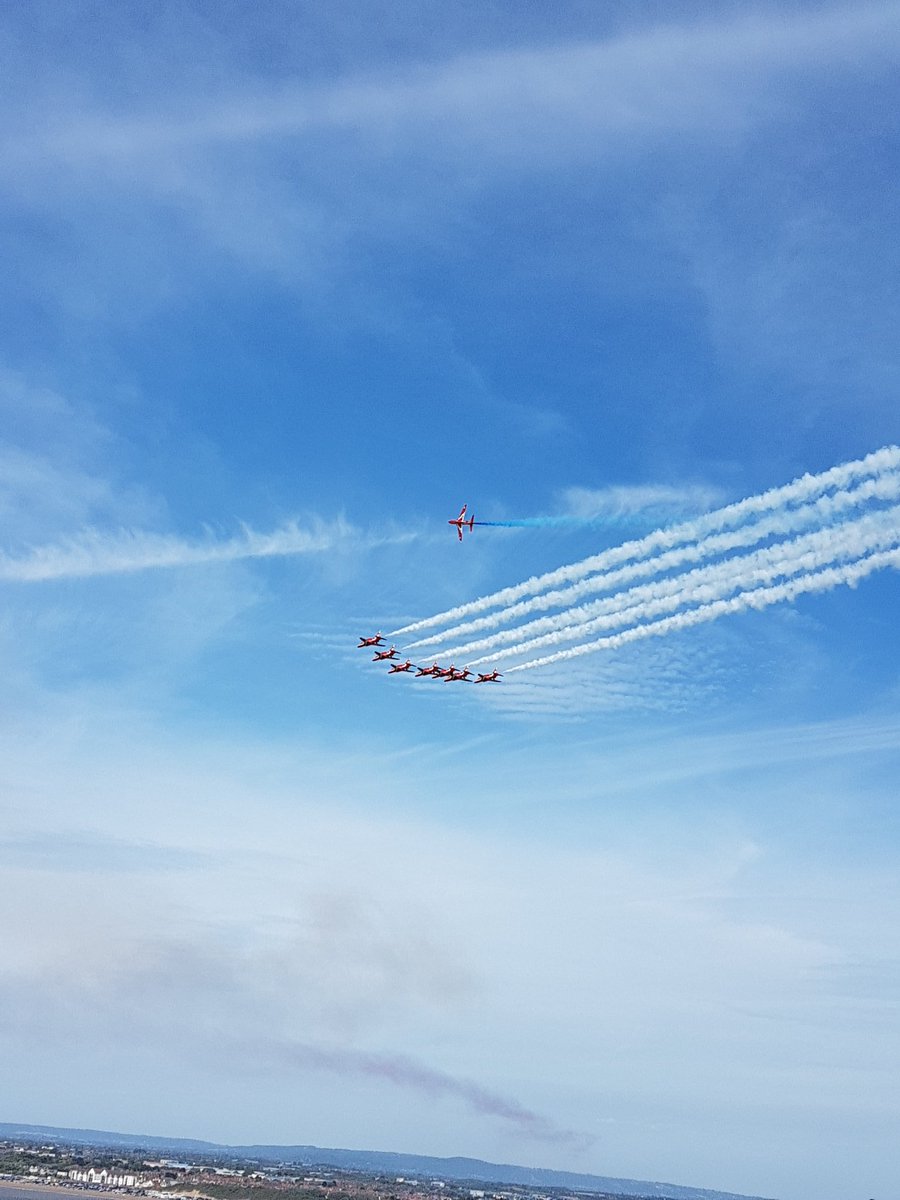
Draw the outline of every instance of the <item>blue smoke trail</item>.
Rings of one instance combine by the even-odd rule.
[[[603,526],[642,526],[673,519],[673,510],[645,508],[631,512],[611,512],[589,516],[563,515],[489,521],[474,520],[474,526],[481,526],[515,528],[541,528],[558,527],[581,528]]]
[[[583,518],[563,516],[559,517],[540,517],[494,521],[484,521],[476,520],[473,525],[477,526],[510,527],[543,527],[557,525],[578,525],[593,524],[597,522],[596,518],[587,519]]]

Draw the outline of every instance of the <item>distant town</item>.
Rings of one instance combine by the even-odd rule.
[[[448,1158],[380,1151],[276,1145],[231,1146],[183,1138],[166,1138],[89,1130],[0,1123],[0,1200],[74,1200],[73,1190],[152,1197],[156,1200],[760,1200],[731,1193],[667,1183],[605,1177],[495,1163],[463,1157]]]
[[[108,1152],[58,1144],[30,1145],[12,1140],[0,1142],[0,1183],[32,1186],[36,1193],[56,1188],[148,1196],[163,1200],[433,1200],[437,1195],[448,1200],[585,1200],[584,1194],[517,1186],[502,1188],[469,1186],[456,1180],[419,1179],[329,1168],[318,1171],[298,1164],[211,1158],[182,1161],[167,1158],[149,1159],[138,1153]],[[617,1193],[594,1193],[599,1200],[621,1200]]]

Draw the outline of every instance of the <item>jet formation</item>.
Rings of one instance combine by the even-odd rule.
[[[469,668],[458,669],[453,664],[444,667],[435,662],[429,667],[419,666],[407,658],[405,662],[394,662],[399,656],[395,646],[391,645],[388,649],[378,649],[384,645],[384,636],[379,632],[371,636],[360,636],[357,648],[374,648],[373,662],[389,662],[388,675],[414,673],[414,678],[440,679],[446,682],[462,682],[479,684],[499,682],[502,674],[496,670],[485,673],[478,672],[476,678],[472,678],[473,673]],[[476,524],[492,524],[488,522],[476,522],[474,516],[466,517],[468,505],[464,503],[458,516],[448,521],[451,526],[455,526],[458,534],[459,540],[463,541],[463,530],[468,529],[471,533]]]
[[[442,666],[436,662],[429,666],[416,665],[408,657],[404,662],[390,661],[400,658],[396,649],[393,645],[386,649],[376,649],[371,661],[388,663],[388,675],[410,674],[415,672],[413,678],[425,678],[438,679],[448,682],[464,682],[477,684],[499,682],[502,676],[498,670],[484,673],[479,672],[473,679],[473,672],[468,668],[456,668],[454,664]],[[380,646],[384,640],[380,633],[371,637],[360,637],[357,648],[372,648]]]

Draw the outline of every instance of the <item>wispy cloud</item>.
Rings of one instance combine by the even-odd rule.
[[[90,529],[56,544],[39,547],[24,555],[16,556],[7,554],[0,556],[0,580],[12,582],[34,582],[238,561],[242,560],[324,553],[354,538],[354,529],[340,518],[329,523],[320,522],[306,529],[293,520],[265,534],[243,525],[239,534],[229,538],[217,538],[211,531],[202,539],[187,539],[174,535],[124,530],[113,533]]]
[[[659,520],[706,511],[722,502],[721,489],[701,484],[678,487],[673,485],[649,484],[645,485],[623,485],[594,489],[582,487],[571,487],[564,490],[560,495],[561,506],[564,512],[583,519],[602,518],[623,518],[639,516]]]
[[[40,153],[80,162],[88,159],[134,163],[147,156],[202,144],[233,143],[328,130],[383,129],[393,139],[401,129],[442,122],[445,148],[453,150],[453,133],[502,146],[503,163],[525,151],[534,159],[533,131],[554,129],[560,136],[544,147],[551,155],[588,132],[632,137],[642,131],[673,132],[693,125],[727,128],[759,116],[761,88],[745,93],[745,81],[768,71],[795,71],[801,67],[823,70],[842,63],[857,64],[860,56],[884,54],[885,46],[900,41],[900,20],[894,3],[844,6],[801,16],[759,16],[686,27],[665,25],[600,41],[469,55],[437,67],[409,67],[399,79],[360,77],[329,86],[227,98],[185,117],[79,117],[68,126],[59,122],[37,142]],[[35,154],[36,147],[14,137],[9,148],[19,156]]]
[[[7,554],[12,545],[33,546],[88,527],[151,527],[165,520],[165,503],[134,477],[128,478],[123,466],[130,456],[130,447],[99,416],[89,402],[80,401],[42,384],[40,368],[31,375],[10,370],[0,363],[0,525]]]
[[[64,873],[112,874],[127,873],[154,873],[158,871],[188,871],[201,867],[209,861],[208,856],[195,849],[188,850],[172,846],[161,846],[148,841],[138,842],[89,830],[74,830],[20,834],[8,833],[0,837],[0,860],[7,868],[44,870]]]
[[[577,724],[594,719],[597,714],[707,712],[719,702],[742,654],[739,647],[729,646],[729,659],[726,666],[723,640],[716,638],[701,646],[661,640],[634,645],[625,654],[605,656],[587,666],[577,663],[558,668],[548,667],[537,682],[524,675],[506,675],[502,687],[480,689],[478,700],[489,709],[515,719],[544,719],[549,716]]]

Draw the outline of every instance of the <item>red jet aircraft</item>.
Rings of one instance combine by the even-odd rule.
[[[442,674],[442,669],[435,662],[430,668],[419,667],[417,668],[416,677],[436,677]]]
[[[382,644],[384,639],[382,635],[379,633],[371,637],[361,637],[357,648],[362,648],[378,646]]]
[[[372,661],[382,661],[392,659],[397,657],[397,652],[394,646],[391,646],[389,650],[384,650],[376,651]]]
[[[408,658],[405,663],[399,664],[393,664],[389,669],[389,674],[407,672],[412,670],[413,666],[412,662]]]
[[[500,680],[501,674],[499,671],[495,670],[489,673],[478,673],[478,678],[473,682],[478,683],[496,682]]]
[[[469,681],[469,676],[471,675],[471,671],[467,668],[462,670],[456,670],[455,668],[451,667],[445,676],[445,681]]]
[[[474,529],[474,514],[466,521],[465,516],[467,509],[467,504],[464,504],[457,518],[449,520],[448,523],[456,527],[457,529],[459,540],[463,541],[463,529],[468,528],[470,532]]]

